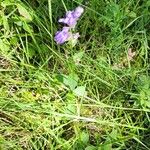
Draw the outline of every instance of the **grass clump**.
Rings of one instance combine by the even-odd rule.
[[[103,1],[93,0],[86,2],[80,0],[74,1],[63,0],[54,2],[49,0],[18,1],[12,0],[2,0],[0,4],[0,80],[0,149],[31,149],[35,150],[46,149],[81,149],[92,150],[127,149],[133,149],[141,150],[150,149],[149,141],[150,135],[150,90],[149,67],[149,46],[150,38],[149,31],[150,15],[149,11],[150,5],[150,1],[144,1],[124,0],[120,2],[116,1]],[[86,10],[76,25],[81,36],[76,46],[71,47],[67,44],[61,45],[57,45],[53,40],[55,32],[62,27],[58,23],[58,18],[62,17],[66,10],[72,10],[80,4]]]

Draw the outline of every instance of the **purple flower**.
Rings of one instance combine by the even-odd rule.
[[[79,6],[74,10],[73,14],[74,18],[79,18],[82,14],[84,11],[84,9],[80,6]]]
[[[77,40],[79,37],[80,36],[79,33],[76,33],[72,34],[69,30],[71,29],[68,27],[63,27],[63,30],[61,31],[56,32],[54,40],[55,40],[57,44],[62,44],[67,41],[72,40]]]
[[[69,29],[71,28],[67,27],[63,27],[63,30],[61,31],[56,32],[54,40],[55,40],[57,44],[62,44],[67,41],[69,40],[70,34]]]
[[[66,14],[65,18],[62,18],[57,21],[68,25],[69,26],[74,28],[77,23],[77,21],[84,11],[84,9],[80,6],[78,6],[75,10],[71,11],[68,11]]]
[[[69,26],[67,27],[63,27],[62,31],[60,31],[56,32],[54,39],[55,40],[57,44],[62,44],[67,41],[68,41],[74,46],[77,42],[77,40],[79,37],[80,36],[79,33],[72,33],[71,29],[74,28],[77,23],[77,22],[79,18],[82,14],[84,11],[84,9],[80,6],[78,6],[75,10],[71,11],[68,11],[66,14],[65,18],[62,18],[57,21],[65,24]]]
[[[77,23],[77,19],[73,17],[73,11],[69,11],[66,13],[66,17],[64,18],[59,19],[58,22],[66,24],[71,27],[75,27],[75,26]]]

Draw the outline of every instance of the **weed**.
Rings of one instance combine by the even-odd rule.
[[[150,137],[150,101],[149,64],[149,49],[150,37],[149,33],[150,15],[149,11],[150,5],[149,1],[139,1],[130,0],[116,1],[108,0],[104,1],[92,0],[87,1],[79,0],[62,0],[58,1],[44,0],[23,1],[17,0],[1,0],[0,7],[0,109],[0,149],[19,149],[31,149],[35,150],[46,149],[65,149],[107,150],[112,149],[133,149],[141,150],[150,149],[149,139]],[[80,38],[77,43],[73,47],[67,44],[59,45],[54,41],[56,31],[63,27],[57,22],[67,10],[73,10],[78,6],[84,7],[84,12],[76,25],[76,27],[80,33]]]

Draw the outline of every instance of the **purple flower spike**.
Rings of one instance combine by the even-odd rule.
[[[70,34],[69,29],[71,28],[67,27],[63,27],[63,30],[61,31],[56,32],[56,34],[54,40],[55,40],[57,44],[63,44],[65,42],[69,40]]]
[[[66,24],[70,27],[74,28],[77,23],[77,21],[84,11],[84,9],[80,6],[78,6],[75,10],[71,11],[68,11],[66,14],[65,18],[62,18],[57,21],[65,24]]]
[[[63,27],[62,31],[60,31],[56,32],[54,39],[55,40],[57,44],[62,44],[67,41],[69,41],[72,46],[75,46],[77,42],[77,40],[79,37],[80,36],[79,33],[74,33],[71,29],[75,28],[76,25],[79,18],[82,14],[84,11],[84,9],[80,6],[78,6],[75,10],[71,11],[68,11],[65,16],[64,18],[61,18],[57,21],[63,23],[69,26],[67,27]]]

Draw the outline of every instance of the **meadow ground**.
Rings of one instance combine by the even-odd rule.
[[[24,1],[18,0],[0,0],[0,149],[4,150],[101,150],[150,150],[150,78],[149,74],[150,60],[150,0],[89,0],[85,1],[81,0],[28,0]],[[77,43],[74,47],[67,43],[60,45],[55,43],[54,38],[55,32],[63,27],[58,22],[59,18],[64,16],[66,10],[72,10],[80,5],[83,7],[85,11],[79,20],[75,30],[80,33],[80,37]]]

